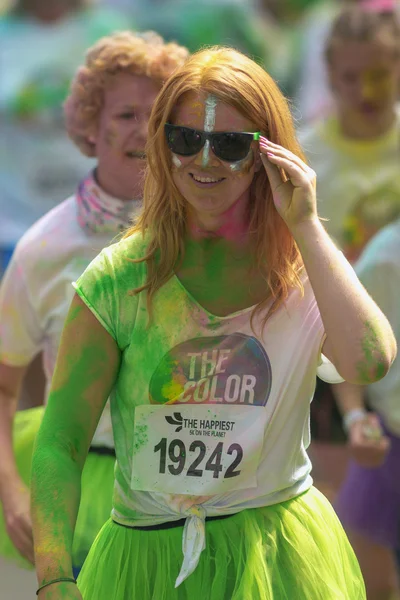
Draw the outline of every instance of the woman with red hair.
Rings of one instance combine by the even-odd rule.
[[[309,409],[317,373],[329,381],[369,382],[384,377],[397,351],[391,329],[319,222],[316,211],[315,174],[305,163],[295,137],[288,105],[273,81],[258,64],[232,49],[216,48],[197,53],[170,77],[156,100],[150,120],[143,210],[123,240],[101,253],[75,284],[76,292],[65,327],[48,408],[38,438],[33,463],[32,504],[39,599],[109,600],[135,598],[166,600],[178,599],[243,600],[364,600],[365,590],[357,562],[339,521],[326,499],[312,486],[311,465],[307,456]],[[71,573],[71,543],[79,498],[79,479],[92,434],[109,393],[117,458],[112,516],[95,540],[77,584]]]

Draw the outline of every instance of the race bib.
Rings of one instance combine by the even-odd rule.
[[[135,490],[194,495],[214,495],[245,488],[253,488],[257,486],[257,472],[263,443],[266,420],[266,411],[264,407],[246,406],[205,405],[166,406],[142,405],[135,408],[135,418],[131,488]]]

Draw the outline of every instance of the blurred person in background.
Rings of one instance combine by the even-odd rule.
[[[319,210],[321,217],[326,218],[325,228],[351,261],[356,260],[366,243],[379,229],[400,216],[400,176],[399,169],[400,147],[400,131],[399,114],[396,107],[400,78],[400,23],[394,11],[380,12],[357,5],[346,9],[335,19],[326,47],[326,61],[330,84],[335,102],[335,109],[328,116],[300,129],[299,136],[312,167],[317,173]]]
[[[266,46],[265,62],[267,69],[277,82],[283,92],[292,101],[299,84],[301,64],[301,55],[300,50],[302,38],[299,26],[303,19],[306,12],[316,5],[320,4],[322,0],[256,0],[259,26],[262,28]]]
[[[245,0],[204,0],[200,3],[196,0],[170,0],[166,2],[159,0],[139,0],[131,7],[134,20],[142,29],[153,28],[160,32],[166,39],[176,39],[194,52],[206,46],[221,45],[228,45],[248,55],[269,71],[285,95],[291,98],[297,88],[299,73],[299,47],[300,39],[297,26],[307,7],[322,0]]]
[[[71,282],[76,279],[101,249],[113,242],[130,223],[130,219],[141,203],[145,145],[147,137],[147,123],[153,103],[163,83],[178,65],[184,62],[188,54],[186,49],[175,44],[165,44],[159,36],[151,32],[139,35],[124,32],[103,38],[88,51],[85,64],[77,71],[65,107],[66,129],[82,154],[95,160],[97,167],[82,179],[75,193],[44,216],[25,233],[18,243],[0,286],[0,498],[4,515],[0,522],[0,556],[11,560],[23,567],[31,568],[34,560],[29,499],[30,467],[34,441],[44,414],[44,407],[15,412],[20,385],[27,366],[35,355],[42,350],[48,389],[52,377],[63,325],[73,293]],[[110,514],[115,456],[108,404],[93,439],[82,477],[82,497],[73,550],[73,566],[78,573],[95,535]]]
[[[301,119],[305,122],[312,121],[327,115],[332,108],[334,103],[329,83],[324,56],[324,49],[334,20],[344,7],[357,3],[377,11],[393,11],[396,6],[396,0],[323,0],[316,5],[309,8],[305,13],[304,17],[300,23],[298,33],[301,39],[299,47],[299,78],[295,98],[295,104]]]
[[[320,216],[326,218],[325,227],[351,261],[356,261],[364,247],[377,231],[400,216],[400,132],[399,115],[396,107],[400,76],[400,25],[395,12],[359,3],[347,7],[336,17],[326,44],[326,65],[335,108],[326,118],[322,118],[300,130],[299,136],[311,165],[317,173],[317,193]],[[314,439],[310,452],[313,458],[316,483],[333,501],[346,470],[347,448],[341,442],[344,438],[339,416],[330,387],[319,382],[312,407],[312,424]],[[388,559],[388,554],[377,549],[376,555],[371,553],[368,570],[368,589],[378,590],[378,595],[370,597],[385,599],[388,587],[392,588],[396,576],[393,561]]]
[[[266,46],[268,42],[263,36],[263,32],[259,26],[252,0],[201,0],[170,0],[166,2],[159,0],[138,0],[132,8],[132,13],[136,24],[142,29],[152,28],[156,30],[166,39],[173,39],[186,46],[192,52],[196,51],[205,46],[224,45],[229,45],[249,55],[259,62],[263,62]]]
[[[343,416],[344,427],[347,433],[351,458],[346,476],[335,503],[336,511],[346,529],[361,566],[366,584],[368,600],[392,600],[394,591],[399,592],[398,579],[400,572],[400,361],[396,358],[389,373],[379,383],[372,383],[366,387],[343,383],[336,387],[334,393]],[[367,246],[356,265],[356,272],[365,287],[389,320],[397,339],[400,344],[400,219],[379,232]]]
[[[300,38],[299,49],[299,77],[295,94],[295,103],[299,119],[303,122],[311,122],[326,115],[332,108],[333,103],[328,81],[324,56],[324,50],[334,19],[346,4],[356,0],[324,0],[307,10],[299,26],[298,34]]]
[[[80,154],[68,141],[63,125],[62,103],[66,96],[71,79],[77,67],[82,63],[86,49],[98,39],[118,29],[125,29],[130,26],[125,17],[110,9],[97,7],[82,0],[18,0],[0,20],[0,140],[0,277],[19,238],[36,220],[66,197],[94,162]]]
[[[3,4],[7,11],[0,19],[0,266],[0,279],[13,252],[16,242],[35,221],[65,198],[94,163],[93,159],[83,156],[69,141],[64,129],[62,107],[71,80],[77,67],[82,63],[86,49],[98,39],[116,29],[126,29],[129,25],[127,20],[114,10],[99,8],[94,3],[83,0],[20,0]],[[39,356],[28,369],[20,394],[20,406],[29,407],[43,403],[45,379]]]

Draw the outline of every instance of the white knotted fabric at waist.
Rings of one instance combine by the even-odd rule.
[[[197,568],[202,551],[206,548],[205,533],[205,526],[206,510],[200,505],[193,505],[188,511],[183,531],[182,548],[184,557],[180,572],[175,583],[175,589]]]

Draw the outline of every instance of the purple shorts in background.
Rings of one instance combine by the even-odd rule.
[[[400,548],[400,438],[385,430],[385,434],[391,439],[391,447],[385,462],[381,467],[367,469],[350,460],[346,477],[339,491],[334,507],[344,527],[370,538],[374,542],[387,547]]]

